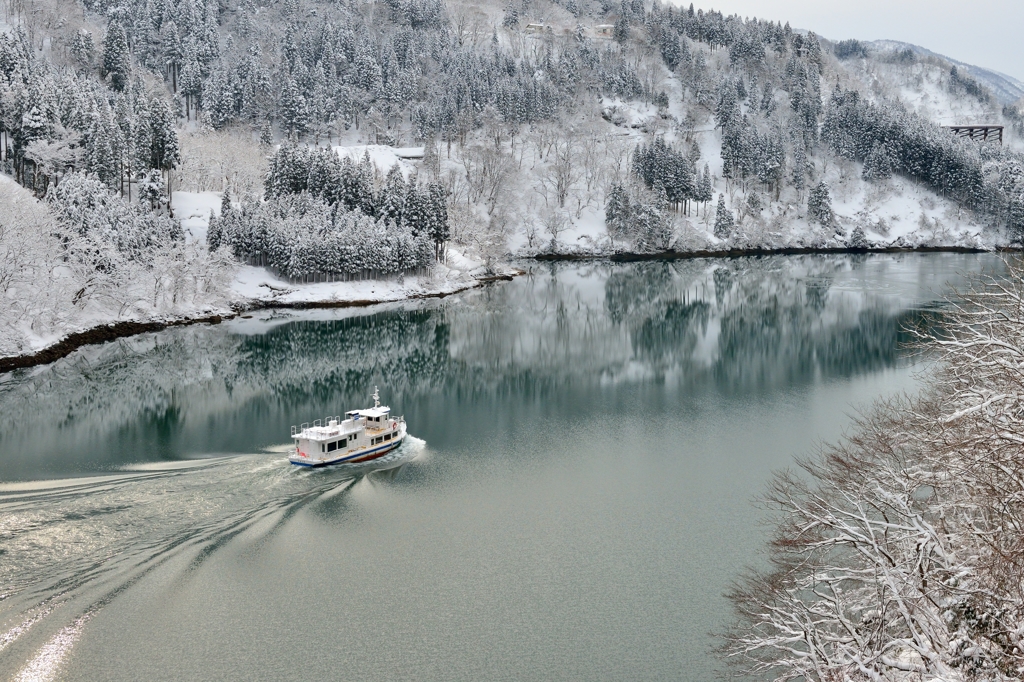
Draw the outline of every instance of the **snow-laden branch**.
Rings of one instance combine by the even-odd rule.
[[[1024,269],[1014,262],[1008,279],[980,281],[949,304],[941,330],[929,336],[917,329],[918,341],[929,339],[942,360],[919,398],[884,402],[860,420],[852,436],[803,463],[804,475],[779,474],[765,498],[780,515],[770,548],[771,570],[749,574],[730,595],[739,617],[736,626],[725,635],[724,654],[745,672],[775,680],[881,680],[1006,681],[1024,678],[1024,452]]]

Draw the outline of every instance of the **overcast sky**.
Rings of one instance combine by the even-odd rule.
[[[724,13],[789,22],[795,28],[811,30],[831,40],[854,38],[866,40],[889,39],[912,43],[963,62],[1000,71],[1024,81],[1024,0],[698,0],[694,0],[694,7],[719,10]],[[674,0],[677,4],[688,6],[691,0]]]

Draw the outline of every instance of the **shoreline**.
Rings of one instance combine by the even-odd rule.
[[[252,311],[275,309],[324,309],[358,307],[369,307],[375,305],[422,299],[442,298],[498,281],[510,281],[521,272],[506,274],[478,278],[462,287],[448,291],[420,293],[395,299],[362,299],[280,302],[269,300],[254,300],[218,314],[204,314],[200,316],[147,321],[121,321],[100,325],[69,334],[57,342],[32,353],[0,358],[0,374],[55,362],[85,346],[102,344],[122,338],[160,331],[170,328],[203,324],[215,325],[238,317]]]
[[[153,321],[120,321],[94,327],[70,334],[59,341],[34,353],[0,358],[0,374],[22,369],[56,362],[84,346],[102,344],[122,338],[160,331],[168,328],[198,324],[219,324],[254,310],[287,309],[301,310],[364,307],[395,302],[445,297],[494,282],[510,281],[523,272],[482,277],[463,287],[448,291],[417,294],[396,299],[360,299],[281,302],[269,300],[254,300],[223,313]],[[901,253],[1021,253],[1024,247],[1003,246],[992,249],[950,246],[918,246],[920,247],[839,248],[790,247],[777,249],[743,249],[684,251],[665,251],[646,254],[622,252],[610,254],[540,254],[516,258],[541,262],[582,262],[602,260],[619,263],[707,258],[740,258],[787,255]]]
[[[522,256],[522,260],[532,260],[544,262],[567,261],[576,261],[581,262],[603,260],[614,262],[637,262],[663,260],[682,260],[704,258],[738,258],[789,255],[869,254],[912,253],[996,253],[1007,252],[1018,253],[1024,251],[1024,247],[1010,246],[1001,246],[990,249],[971,247],[949,246],[919,246],[915,247],[880,247],[876,248],[858,247],[819,248],[815,247],[786,247],[775,249],[738,249],[716,250],[676,251],[671,250],[648,253],[618,252],[609,254],[593,254],[575,253],[557,254],[551,253]]]

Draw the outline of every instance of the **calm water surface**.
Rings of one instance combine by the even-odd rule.
[[[908,255],[794,257],[639,264],[533,265],[522,279],[442,300],[356,311],[271,312],[215,326],[176,329],[84,349],[54,365],[0,378],[0,678],[90,680],[344,680],[711,679],[716,668],[708,633],[726,624],[730,610],[721,595],[744,565],[756,563],[765,532],[753,500],[773,471],[841,433],[853,411],[877,397],[915,388],[914,370],[899,349],[903,334],[964,273],[1000,268],[997,258],[980,255]],[[383,471],[300,471],[283,460],[290,425],[366,405],[375,385],[414,435]]]

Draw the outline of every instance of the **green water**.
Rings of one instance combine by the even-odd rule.
[[[215,326],[180,328],[84,349],[54,365],[0,377],[0,678],[87,680],[381,679],[386,680],[711,679],[716,668],[710,634],[730,618],[723,592],[765,541],[762,513],[751,502],[772,473],[842,432],[855,408],[918,384],[901,346],[906,325],[928,322],[949,282],[1000,263],[986,255],[905,255],[789,257],[631,264],[531,265],[526,277],[448,298],[364,310],[267,312]],[[366,406],[375,385],[414,437],[381,472],[289,468],[283,456],[291,425]]]

